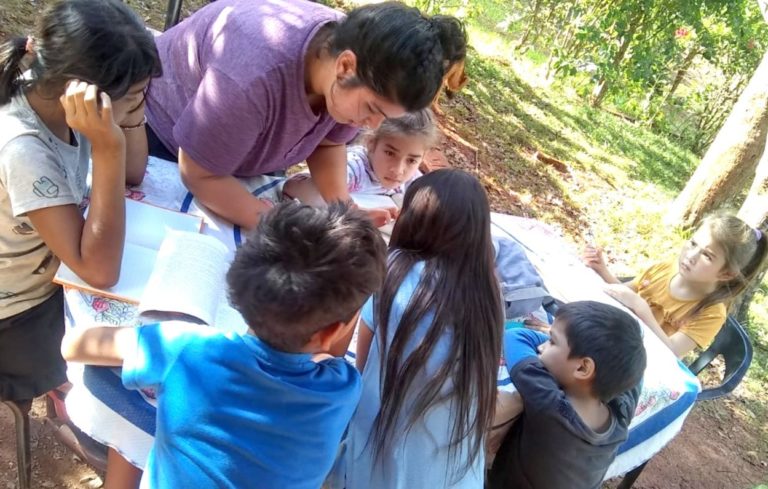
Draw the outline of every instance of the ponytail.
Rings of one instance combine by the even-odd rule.
[[[756,247],[751,259],[742,270],[742,275],[744,279],[745,285],[751,282],[756,277],[759,272],[768,252],[768,239],[763,231],[754,228],[754,233],[756,237]]]
[[[390,1],[356,8],[342,21],[333,25],[333,30],[329,37],[328,46],[331,55],[335,56],[345,50],[351,50],[357,58],[356,77],[343,83],[347,86],[363,85],[391,101],[400,105],[410,113],[428,107],[441,87],[447,69],[453,64],[464,59],[466,55],[466,35],[463,25],[458,19],[448,16],[425,17],[417,9],[398,2]]]
[[[6,105],[18,91],[22,84],[21,78],[22,72],[22,61],[26,53],[27,38],[17,37],[11,39],[0,47],[0,105]]]

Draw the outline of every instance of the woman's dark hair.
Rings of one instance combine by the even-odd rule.
[[[35,86],[55,97],[68,80],[77,79],[96,85],[115,101],[126,94],[131,86],[147,78],[160,76],[162,72],[159,58],[153,37],[145,28],[140,18],[127,6],[118,0],[64,0],[54,5],[45,12],[39,22],[31,53],[26,53],[27,38],[15,38],[0,48],[0,105],[8,102],[20,89]],[[31,69],[32,77],[26,80],[21,78],[22,71],[27,68]],[[31,59],[28,67],[22,61],[26,54]]]
[[[380,293],[374,296],[374,311],[381,354],[381,408],[376,418],[372,435],[376,459],[391,446],[394,439],[405,434],[433,406],[446,402],[450,404],[452,418],[449,467],[455,467],[454,477],[466,472],[483,449],[484,434],[491,424],[495,407],[497,376],[503,327],[503,312],[499,288],[495,273],[488,200],[484,190],[476,178],[460,170],[445,169],[431,172],[412,183],[406,192],[402,211],[394,227],[390,243],[390,258],[388,272]],[[418,285],[399,320],[391,344],[386,346],[395,297],[404,279],[417,262],[424,262],[424,269]],[[440,340],[447,336],[451,339],[444,363],[422,384],[428,359],[432,356]],[[407,355],[408,346],[420,323],[429,320],[428,330],[415,349]],[[471,441],[470,455],[466,460],[458,460],[460,443],[468,437]],[[408,419],[401,418],[405,408],[410,412]],[[401,422],[406,423],[404,432],[399,431]]]
[[[402,106],[407,111],[412,112],[428,107],[442,85],[448,66],[466,57],[466,35],[463,24],[455,17],[438,15],[429,17],[423,15],[416,9],[395,1],[363,6],[352,10],[345,19],[335,25],[327,42],[332,55],[336,55],[345,50],[351,50],[357,57],[356,79],[345,82],[347,86],[364,85],[380,95]]]

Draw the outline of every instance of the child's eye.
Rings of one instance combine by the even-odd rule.
[[[418,162],[419,161],[413,158],[409,158],[407,161],[408,164],[412,166],[417,164]]]
[[[390,157],[394,157],[395,156],[394,152],[393,152],[389,150],[384,150],[385,154]]]

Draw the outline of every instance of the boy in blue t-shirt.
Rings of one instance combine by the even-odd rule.
[[[522,413],[502,442],[486,481],[487,489],[598,489],[620,445],[627,439],[629,425],[634,413],[641,389],[640,382],[646,366],[646,356],[639,323],[627,313],[613,306],[591,301],[580,301],[566,304],[559,308],[549,336],[526,329],[513,329],[504,333],[504,354],[510,376],[517,390],[514,394],[518,401],[509,404],[522,406]]]
[[[380,234],[362,212],[337,203],[321,210],[291,202],[280,205],[262,218],[254,234],[241,246],[227,275],[230,300],[248,322],[250,333],[241,336],[207,327],[172,321],[140,327],[102,327],[69,331],[61,350],[68,360],[98,365],[122,365],[123,384],[130,389],[156,387],[158,401],[156,438],[142,478],[141,488],[242,488],[249,487],[318,489],[332,465],[343,433],[359,401],[361,385],[357,370],[341,358],[346,349],[363,302],[379,287],[384,276],[386,250]]]

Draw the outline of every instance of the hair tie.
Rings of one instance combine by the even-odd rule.
[[[25,52],[29,54],[34,54],[36,45],[35,38],[31,36],[28,36],[26,40],[25,48]]]
[[[754,228],[755,238],[756,236],[756,241],[760,241],[763,235],[762,231],[760,229],[756,228]]]

